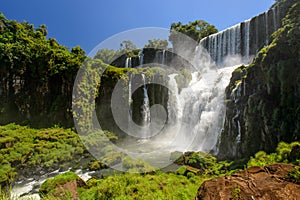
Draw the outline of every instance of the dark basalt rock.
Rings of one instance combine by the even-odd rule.
[[[292,142],[300,139],[300,66],[299,58],[300,56],[300,45],[299,41],[300,35],[299,29],[300,23],[300,6],[298,2],[291,8],[289,13],[283,21],[283,27],[274,34],[274,38],[271,44],[260,51],[253,63],[246,67],[241,68],[235,71],[229,85],[226,90],[226,115],[223,129],[220,139],[218,157],[220,159],[234,159],[245,158],[250,156],[261,150],[268,152],[274,151],[279,141]],[[294,1],[286,1],[287,4]]]

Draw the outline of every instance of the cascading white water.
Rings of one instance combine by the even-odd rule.
[[[126,59],[125,64],[125,68],[131,68],[132,66],[132,61],[131,57],[127,58]]]
[[[245,32],[244,36],[245,34],[244,41],[245,46],[244,49],[245,49],[244,58],[246,61],[247,62],[251,59],[249,58],[250,52],[250,20],[248,20],[244,22],[245,28]]]
[[[232,71],[237,67],[235,66],[231,67],[227,67],[220,69],[205,69],[201,72],[194,72],[192,75],[192,80],[187,88],[183,88],[181,92],[178,94],[177,83],[175,79],[175,74],[169,75],[169,87],[173,92],[169,94],[168,109],[168,124],[177,127],[179,132],[176,136],[173,143],[174,149],[183,151],[190,150],[199,151],[199,150],[208,152],[216,146],[217,140],[221,130],[225,114],[224,109],[225,108],[224,103],[225,88],[228,84],[231,76]]]
[[[167,54],[166,50],[158,50],[160,51],[156,51],[155,58],[156,62],[159,64],[165,65],[166,63]]]
[[[240,39],[241,41],[241,24],[237,24],[237,25],[231,27],[225,30],[215,34],[209,36],[201,40],[200,43],[203,46],[207,46],[207,49],[211,56],[213,60],[217,63],[222,63],[224,60],[226,56],[230,56],[238,54],[242,53],[241,52],[241,47],[240,49],[241,44]]]
[[[265,15],[265,22],[266,36],[266,40],[265,45],[268,45],[269,43],[269,32],[268,17],[268,11],[266,11],[264,17]]]
[[[132,116],[132,74],[130,74],[128,84],[128,105],[129,109],[128,118],[128,125],[129,127],[131,123],[130,123]],[[127,128],[130,130],[130,127]]]
[[[38,200],[42,198],[38,195],[38,190],[33,188],[37,188],[41,186],[40,185],[46,181],[46,179],[55,177],[56,175],[64,173],[69,171],[70,170],[64,171],[55,170],[55,171],[48,173],[45,174],[39,177],[36,177],[36,179],[31,178],[31,179],[26,180],[14,183],[14,186],[12,187],[10,199],[15,200],[19,199],[20,200]],[[76,170],[75,172],[79,177],[85,181],[86,181],[91,178],[94,171],[86,172],[81,171],[83,170]]]
[[[139,56],[139,66],[142,67],[143,65],[144,54],[142,53],[140,53]]]
[[[164,65],[165,64],[166,56],[166,50],[163,50],[162,53],[162,62],[160,62]]]
[[[143,93],[144,95],[142,109],[142,125],[147,127],[148,126],[149,126],[151,119],[150,109],[150,105],[148,93],[147,88],[145,75],[143,74],[142,73],[143,87]],[[151,136],[147,133],[149,132],[145,132],[143,138],[147,138]]]
[[[172,74],[167,77],[169,77],[168,86],[169,90],[168,97],[169,95],[168,103],[167,108],[168,106],[168,124],[171,125],[177,124],[179,119],[181,119],[182,113],[182,108],[178,107],[182,104],[180,104],[181,99],[180,99],[178,87],[175,78],[178,74]]]
[[[199,42],[208,52],[213,60],[219,65],[224,65],[224,62],[226,62],[226,57],[234,55],[240,56],[244,64],[248,64],[251,60],[250,58],[254,56],[262,47],[269,43],[270,35],[274,32],[281,26],[280,16],[280,9],[279,4],[270,10],[260,15],[224,30],[217,33],[204,38]],[[238,58],[235,64],[241,64]]]

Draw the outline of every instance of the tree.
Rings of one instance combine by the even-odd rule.
[[[203,38],[215,33],[219,31],[214,27],[216,26],[211,25],[203,20],[197,20],[193,22],[189,22],[188,24],[183,24],[180,22],[176,23],[172,23],[171,26],[169,38],[173,45],[183,40],[181,33],[189,37],[198,42]]]
[[[116,53],[115,58],[116,58],[125,54],[126,54],[127,57],[134,57],[139,55],[140,49],[137,48],[135,44],[131,41],[130,40],[126,40],[122,42],[121,42],[119,50]]]
[[[117,52],[115,50],[111,49],[102,49],[97,52],[97,53],[94,57],[95,59],[99,59],[103,61],[103,62],[107,64],[111,64],[113,62],[117,55]]]
[[[47,26],[44,24],[38,26],[40,27],[36,29],[37,31],[41,32],[43,36],[47,36],[48,34]]]
[[[148,40],[148,44],[145,45],[144,48],[148,48],[161,49],[167,49],[168,47],[168,41],[166,40],[156,39],[152,39],[154,40]]]
[[[36,121],[36,123],[64,123],[71,119],[70,111],[72,96],[72,88],[77,72],[85,58],[85,52],[79,47],[72,48],[70,52],[67,47],[59,44],[54,38],[46,39],[47,27],[42,25],[35,29],[33,25],[25,21],[21,23],[11,20],[6,19],[4,15],[0,13],[0,103],[0,123],[6,123],[9,121]],[[45,121],[40,122],[42,117]]]
[[[128,51],[132,51],[137,49],[136,45],[131,41],[130,40],[126,40],[122,42],[121,41],[120,48],[121,52],[123,50]]]

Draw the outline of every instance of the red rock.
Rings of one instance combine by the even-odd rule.
[[[252,200],[250,199],[269,200],[273,199],[276,200],[280,199],[287,200],[295,200],[300,199],[300,185],[289,181],[286,177],[289,171],[295,168],[299,168],[299,166],[295,166],[290,164],[285,164],[280,163],[274,164],[264,167],[252,167],[248,169],[235,174],[236,175],[221,177],[206,181],[199,188],[197,193],[196,200],[203,200],[231,199]]]

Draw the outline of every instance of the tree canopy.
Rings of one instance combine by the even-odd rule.
[[[117,55],[117,52],[113,49],[100,49],[94,57],[95,59],[99,59],[103,61],[103,62],[107,64],[111,64],[113,62]]]
[[[211,25],[205,21],[203,20],[197,20],[193,22],[189,22],[188,24],[183,24],[180,22],[176,23],[172,23],[171,26],[169,39],[173,44],[174,46],[174,43],[178,43],[182,38],[181,39],[180,33],[190,37],[194,40],[198,42],[203,38],[210,35],[215,33],[219,31],[214,27],[216,26]]]
[[[1,97],[0,107],[5,109],[1,109],[0,116],[0,122],[10,119],[1,111],[10,110],[6,113],[12,113],[12,109],[24,116],[36,116],[38,119],[43,114],[56,110],[61,113],[63,109],[68,114],[67,110],[70,106],[71,102],[72,85],[78,70],[85,58],[85,52],[79,46],[75,47],[70,50],[66,47],[59,44],[55,39],[51,38],[47,39],[46,37],[48,33],[46,25],[41,25],[37,28],[25,21],[20,23],[13,20],[6,19],[4,15],[0,13],[0,99]]]
[[[167,49],[168,47],[168,42],[167,40],[155,39],[151,39],[153,40],[148,40],[148,44],[145,45],[144,48],[148,48],[161,49]]]

